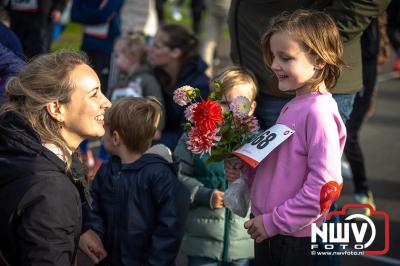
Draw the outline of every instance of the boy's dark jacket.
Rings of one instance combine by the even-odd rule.
[[[132,164],[121,164],[119,157],[114,157],[100,169],[92,185],[93,209],[84,208],[84,228],[93,230],[99,234],[108,253],[103,263],[114,265],[155,265],[159,266],[166,265],[174,265],[174,261],[179,249],[184,230],[185,221],[189,207],[189,193],[178,180],[174,165],[168,162],[160,156],[155,154],[145,154]]]
[[[0,248],[8,261],[12,265],[72,265],[78,246],[79,237],[81,232],[81,223],[82,217],[80,192],[83,193],[81,168],[77,160],[74,160],[72,171],[65,175],[65,163],[49,150],[42,146],[39,137],[27,121],[21,116],[12,112],[7,112],[0,116]]]

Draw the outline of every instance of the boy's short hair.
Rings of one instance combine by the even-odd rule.
[[[245,68],[237,66],[230,66],[225,68],[219,73],[212,78],[210,82],[210,87],[213,88],[215,87],[215,83],[218,82],[221,87],[221,93],[227,93],[235,86],[243,84],[251,84],[252,96],[250,101],[254,101],[257,94],[257,81],[255,75],[249,70]]]
[[[117,132],[128,149],[133,152],[144,153],[151,145],[152,140],[156,132],[158,122],[161,115],[161,104],[153,97],[142,98],[130,97],[123,97],[113,102],[112,106],[106,113],[105,118],[105,122],[108,126],[111,134],[115,131]]]

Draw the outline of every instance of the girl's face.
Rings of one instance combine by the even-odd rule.
[[[60,105],[60,111],[63,117],[63,126],[60,133],[71,147],[77,147],[83,139],[94,137],[100,137],[105,133],[104,128],[104,117],[105,109],[111,107],[111,103],[102,93],[100,89],[100,82],[95,72],[87,64],[83,64],[76,67],[70,72],[69,77],[74,86],[71,96],[71,100],[69,103]]]
[[[159,67],[166,66],[171,60],[175,60],[177,59],[174,52],[173,53],[173,49],[169,48],[166,44],[168,41],[169,36],[165,33],[162,31],[158,31],[155,36],[152,44],[149,48],[148,53],[148,59],[151,64],[155,66],[161,66]]]
[[[250,100],[254,97],[252,89],[252,85],[247,83],[242,83],[244,84],[239,84],[234,86],[234,87],[227,91],[223,93],[222,98],[220,102],[224,111],[229,109],[229,105],[235,98],[239,96],[243,96],[247,98],[251,103],[251,107],[249,112],[249,116],[253,114],[256,106],[256,102],[254,100],[252,101]]]
[[[316,71],[315,65],[312,60],[310,55],[304,51],[297,41],[293,40],[286,32],[279,32],[272,35],[270,41],[270,47],[273,57],[271,68],[277,76],[279,83],[279,89],[282,91],[296,91],[296,95],[300,95],[308,93],[311,89],[308,81],[315,75]]]
[[[115,59],[116,65],[119,70],[123,72],[128,72],[132,65],[136,64],[137,62],[135,56],[128,57],[124,52],[123,50],[125,44],[121,43],[122,42],[117,42],[114,50],[115,52]]]

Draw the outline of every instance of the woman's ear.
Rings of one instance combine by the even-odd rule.
[[[49,115],[54,119],[59,122],[63,122],[64,121],[64,117],[65,111],[63,106],[57,101],[49,103],[46,104],[46,109]]]

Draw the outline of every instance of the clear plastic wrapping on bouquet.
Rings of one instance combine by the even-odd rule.
[[[225,207],[229,209],[234,213],[242,217],[246,216],[248,212],[250,201],[250,189],[241,171],[240,177],[233,182],[229,182],[228,188],[225,192],[224,197],[224,203]]]

